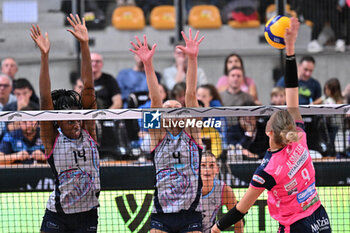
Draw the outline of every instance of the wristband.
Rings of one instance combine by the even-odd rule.
[[[293,56],[286,56],[286,60],[285,77],[285,87],[288,88],[294,88],[299,86],[298,83],[297,68],[295,55],[291,55]]]
[[[234,224],[243,218],[247,213],[244,214],[237,210],[235,205],[232,209],[219,220],[216,223],[218,229],[222,231]]]

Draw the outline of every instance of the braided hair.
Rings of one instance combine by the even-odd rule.
[[[84,108],[82,106],[81,97],[76,91],[72,90],[59,89],[51,92],[52,102],[53,102],[54,110],[65,110],[76,109],[80,109]]]

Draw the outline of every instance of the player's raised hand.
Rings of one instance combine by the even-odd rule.
[[[202,41],[203,41],[204,37],[202,37],[197,41],[199,33],[199,31],[196,32],[194,39],[192,37],[192,30],[190,27],[189,32],[189,37],[187,37],[185,33],[183,31],[181,32],[186,44],[186,47],[180,45],[176,47],[181,50],[190,58],[196,58],[198,55],[199,46]]]
[[[146,63],[152,60],[157,44],[154,44],[151,49],[148,48],[147,39],[145,35],[142,37],[144,38],[144,42],[142,44],[140,40],[136,35],[135,38],[138,44],[136,44],[133,42],[132,41],[130,42],[134,49],[128,49],[132,52],[138,56],[143,63]]]
[[[39,25],[32,25],[31,32],[30,37],[31,35],[31,37],[39,48],[42,54],[48,54],[50,49],[50,43],[49,39],[48,34],[49,33],[45,32],[45,38],[42,34]]]
[[[287,28],[285,34],[284,40],[287,48],[287,46],[293,46],[295,44],[298,34],[298,32],[300,24],[297,18],[295,17],[291,17],[290,22],[290,28]]]
[[[85,23],[85,19],[83,17],[81,22],[79,15],[74,16],[73,14],[70,14],[70,17],[67,17],[67,19],[73,28],[73,30],[71,29],[66,30],[70,32],[76,37],[76,38],[79,42],[83,43],[84,42],[88,42],[89,38],[88,35],[88,31]]]

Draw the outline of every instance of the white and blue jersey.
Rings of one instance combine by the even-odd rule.
[[[202,222],[203,228],[203,233],[210,233],[211,228],[215,223],[216,217],[218,212],[223,204],[223,190],[225,186],[224,182],[217,179],[214,179],[214,184],[212,190],[207,194],[202,197],[202,207],[203,209],[202,214],[203,218]]]
[[[55,141],[53,149],[50,155],[48,155],[48,161],[55,177],[55,188],[49,198],[47,205],[47,209],[53,212],[63,213],[68,214],[84,212],[88,211],[99,206],[98,198],[100,190],[99,157],[96,143],[86,130],[82,130],[81,137],[78,139],[69,139],[60,132]]]
[[[194,139],[183,130],[177,136],[173,136],[170,132],[167,132],[164,138],[152,152],[153,160],[156,172],[156,178],[153,213],[177,213],[181,211],[201,212],[201,195],[202,183],[200,173],[201,154],[202,149],[194,140]]]

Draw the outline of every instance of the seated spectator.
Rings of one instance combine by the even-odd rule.
[[[224,76],[220,77],[216,85],[216,89],[217,88],[219,92],[221,92],[225,91],[228,87],[228,78],[227,76],[229,71],[234,67],[239,67],[243,70],[244,76],[243,82],[241,85],[241,90],[251,95],[254,99],[254,101],[258,101],[258,97],[257,92],[256,85],[253,79],[249,77],[245,76],[243,60],[242,59],[238,54],[233,53],[228,56],[227,56],[225,60],[224,71]]]
[[[4,74],[0,74],[0,111],[3,111],[4,106],[5,106],[16,101],[16,97],[12,94],[11,95],[13,82],[12,80],[8,75]]]
[[[106,73],[102,72],[103,64],[103,58],[101,54],[95,53],[91,53],[91,59],[93,76],[94,80],[95,92],[98,105],[98,109],[120,109],[122,106],[122,102],[121,98],[120,91],[118,84],[112,76]]]
[[[45,162],[44,147],[40,138],[38,122],[34,121],[20,121],[20,129],[10,132],[8,132],[4,135],[0,144],[0,164],[12,164],[17,163],[26,164],[36,162],[36,161]],[[21,110],[25,111],[30,110],[34,110],[29,107],[23,107]]]
[[[31,101],[31,98],[33,94],[33,88],[29,81],[27,79],[23,78],[18,78],[13,84],[13,93],[16,97],[16,101],[15,101],[4,106],[3,111],[18,111],[24,107],[29,105],[30,104],[32,106],[33,110],[39,110],[39,104],[36,102]]]
[[[340,83],[338,79],[336,78],[330,78],[332,79],[327,80],[325,84],[324,85],[324,90],[323,103],[326,104],[342,104],[344,103],[341,91]]]
[[[128,103],[127,102],[128,98],[131,93],[140,92],[148,92],[148,88],[146,78],[143,62],[137,57],[139,56],[134,55],[134,59],[135,63],[133,67],[133,68],[124,69],[120,71],[116,78],[117,81],[119,85],[121,91],[121,95],[123,104],[123,108],[127,108]],[[157,77],[159,83],[161,79],[161,75],[157,72],[156,73]]]
[[[173,88],[170,92],[170,94],[171,98],[176,100],[182,104],[184,107],[185,105],[185,98],[186,88],[186,84],[185,82],[182,82],[175,84]]]
[[[299,104],[301,105],[316,104],[321,104],[322,100],[321,95],[322,95],[321,86],[318,80],[312,77],[312,74],[314,70],[315,66],[315,61],[313,57],[311,56],[306,56],[302,57],[298,65],[299,92]],[[276,86],[283,87],[285,87],[284,77],[280,77],[282,78],[277,82]]]
[[[1,67],[1,73],[8,75],[12,80],[13,84],[14,87],[16,80],[15,76],[18,71],[18,67],[17,63],[15,59],[11,57],[7,57],[2,60]],[[32,85],[30,85],[32,93],[31,100],[31,101],[36,103],[39,104],[39,98],[38,98]]]
[[[179,48],[175,47],[173,55],[175,60],[175,64],[173,66],[165,68],[163,72],[163,77],[162,81],[169,90],[173,89],[174,85],[181,82],[185,82],[185,78],[187,70],[187,58],[185,54]],[[202,85],[207,83],[207,79],[203,69],[199,67],[198,66],[197,73],[198,86]],[[176,45],[180,45],[185,46],[184,42],[181,42]]]
[[[271,92],[270,95],[270,104],[273,105],[285,105],[286,103],[286,97],[285,88],[281,87],[274,87]]]
[[[15,76],[18,70],[17,62],[16,62],[14,58],[10,57],[6,57],[8,58],[4,58],[1,63],[1,73],[8,75],[12,80],[15,80]]]
[[[236,153],[242,154],[244,160],[254,160],[263,158],[267,149],[269,148],[269,138],[265,135],[266,122],[262,119],[258,119],[258,117],[252,116],[245,116],[243,117],[239,117],[239,122],[228,129],[227,135],[228,139],[228,144],[233,146],[236,150]],[[228,147],[232,148],[232,146]]]
[[[228,73],[228,89],[220,93],[221,98],[224,106],[248,106],[255,105],[254,100],[252,96],[242,91],[241,88],[243,81],[244,74],[242,68],[238,67],[233,67]]]

